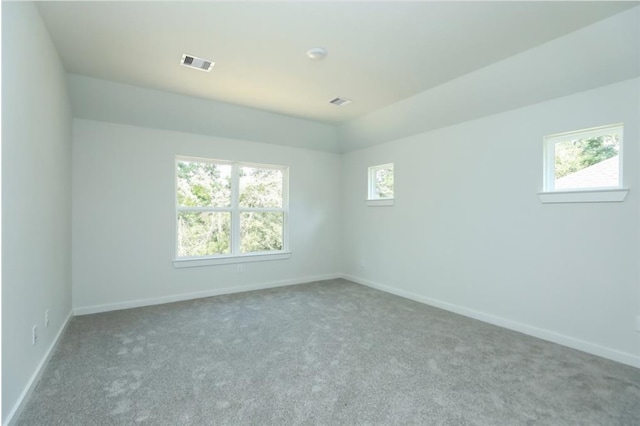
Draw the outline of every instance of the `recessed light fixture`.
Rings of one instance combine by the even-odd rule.
[[[327,53],[328,53],[327,50],[321,47],[318,47],[308,50],[306,54],[308,58],[314,60],[320,60],[326,57]]]
[[[344,98],[337,97],[330,100],[329,103],[338,106],[343,106],[352,103],[352,100],[351,100]]]
[[[210,72],[213,67],[215,63],[212,61],[193,56],[191,55],[183,54],[181,59],[180,64],[184,66],[206,72]]]

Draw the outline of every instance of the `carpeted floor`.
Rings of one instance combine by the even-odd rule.
[[[640,425],[640,370],[341,280],[332,281],[217,297],[73,318],[38,386],[18,420],[18,425],[223,425],[358,424],[489,425]]]

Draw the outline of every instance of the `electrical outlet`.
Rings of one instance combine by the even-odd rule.
[[[640,316],[639,314],[636,318],[636,331],[640,332]]]
[[[47,327],[49,326],[49,309],[45,310],[44,319],[44,326]]]
[[[237,264],[236,268],[236,272],[239,274],[241,274],[243,271],[243,264]]]
[[[38,337],[38,330],[36,325],[34,325],[32,329],[32,345],[34,345],[37,343]]]

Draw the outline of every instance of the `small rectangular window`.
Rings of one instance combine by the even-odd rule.
[[[368,167],[368,185],[367,206],[392,206],[394,203],[394,163],[389,163]]]
[[[616,189],[622,187],[622,150],[623,128],[622,124],[606,126],[576,131],[544,137],[544,190],[548,192],[599,189]]]
[[[389,164],[385,164],[369,167],[368,172],[368,200],[392,200],[394,197],[394,167],[393,162]]]
[[[288,186],[288,168],[283,166],[248,164],[218,160],[182,158],[178,157],[176,161],[176,204],[177,236],[176,259],[220,258],[264,254],[282,253],[286,251],[286,229],[288,210],[287,190]]]

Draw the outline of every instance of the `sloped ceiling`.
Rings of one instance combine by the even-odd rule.
[[[265,142],[295,145],[333,151],[345,151],[445,125],[568,94],[639,75],[637,44],[637,18],[638,2],[594,2],[42,2],[37,5],[70,77],[76,116],[146,125],[154,122],[176,130],[209,133],[226,127],[230,137],[247,137],[245,129],[236,132],[228,125],[231,112],[257,119],[254,123],[278,122],[270,128],[293,123],[300,129],[291,137],[281,136],[283,131],[274,132]],[[183,67],[178,63],[183,52],[217,62],[210,74]],[[306,50],[320,45],[330,53],[321,61],[307,59]],[[327,103],[335,96],[350,98],[355,102],[340,108]],[[214,114],[223,113],[206,124],[199,124],[208,111]],[[168,104],[164,109],[153,105],[159,96]],[[109,95],[109,84],[115,84],[113,94]],[[126,104],[136,104],[136,110],[127,109]],[[265,128],[255,123],[257,134]],[[306,133],[313,142],[304,141]],[[133,85],[141,90],[128,90]]]

